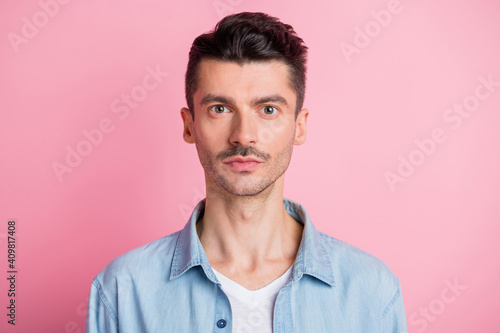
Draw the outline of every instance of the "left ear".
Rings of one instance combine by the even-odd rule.
[[[296,123],[296,130],[294,142],[295,145],[300,145],[304,143],[306,139],[307,127],[307,120],[309,112],[308,109],[302,109],[297,116]]]

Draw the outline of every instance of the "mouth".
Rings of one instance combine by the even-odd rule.
[[[224,161],[224,164],[234,171],[252,171],[259,167],[259,166],[264,162],[251,157],[246,158],[240,157],[234,157]]]

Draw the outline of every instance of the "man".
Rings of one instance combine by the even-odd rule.
[[[307,48],[291,27],[266,14],[245,12],[227,17],[217,24],[214,30],[195,39],[191,48],[186,76],[186,96],[188,107],[181,110],[184,127],[184,141],[195,144],[205,173],[206,198],[197,204],[185,228],[114,259],[93,281],[90,294],[86,332],[278,332],[282,333],[355,332],[407,332],[400,282],[381,260],[316,230],[304,208],[298,203],[283,197],[284,175],[291,158],[293,146],[304,143],[309,110],[303,108]]]

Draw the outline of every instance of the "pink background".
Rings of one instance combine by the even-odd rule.
[[[285,196],[303,204],[319,230],[368,251],[385,261],[402,282],[409,332],[498,332],[499,292],[500,178],[499,134],[500,116],[500,86],[485,87],[481,80],[500,81],[500,4],[494,0],[440,1],[421,0],[333,1],[272,1],[241,0],[173,1],[145,0],[70,1],[54,6],[55,0],[0,2],[0,264],[0,332],[83,332],[87,298],[93,277],[115,256],[182,228],[195,204],[204,197],[204,177],[194,146],[183,142],[180,108],[184,106],[184,76],[189,47],[196,36],[211,29],[223,15],[243,11],[264,11],[292,25],[310,48],[308,81],[305,105],[310,111],[307,144],[296,148],[287,175]],[[7,220],[17,220],[17,326],[7,325]],[[58,178],[52,163],[66,164],[67,146],[88,154]],[[151,91],[141,88],[148,67],[166,73]],[[103,121],[113,128],[89,146],[84,132],[98,128]],[[137,104],[125,115],[121,95],[135,93]],[[472,110],[465,118],[449,108],[463,102]],[[387,171],[401,178],[391,187],[386,179]],[[440,132],[434,144],[428,142],[437,127]],[[466,289],[449,290],[452,283],[458,283]],[[403,159],[417,166],[400,166]],[[414,141],[425,142],[422,149]],[[427,318],[418,311],[428,311]]]

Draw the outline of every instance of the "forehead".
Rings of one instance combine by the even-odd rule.
[[[194,97],[196,103],[200,101],[203,96],[210,94],[225,96],[230,96],[235,99],[247,100],[259,96],[274,94],[282,95],[288,102],[291,106],[295,104],[295,92],[290,86],[290,70],[288,66],[285,62],[277,60],[258,62],[248,62],[241,64],[234,62],[224,62],[219,60],[209,59],[203,59],[200,63],[198,71],[198,88]]]

